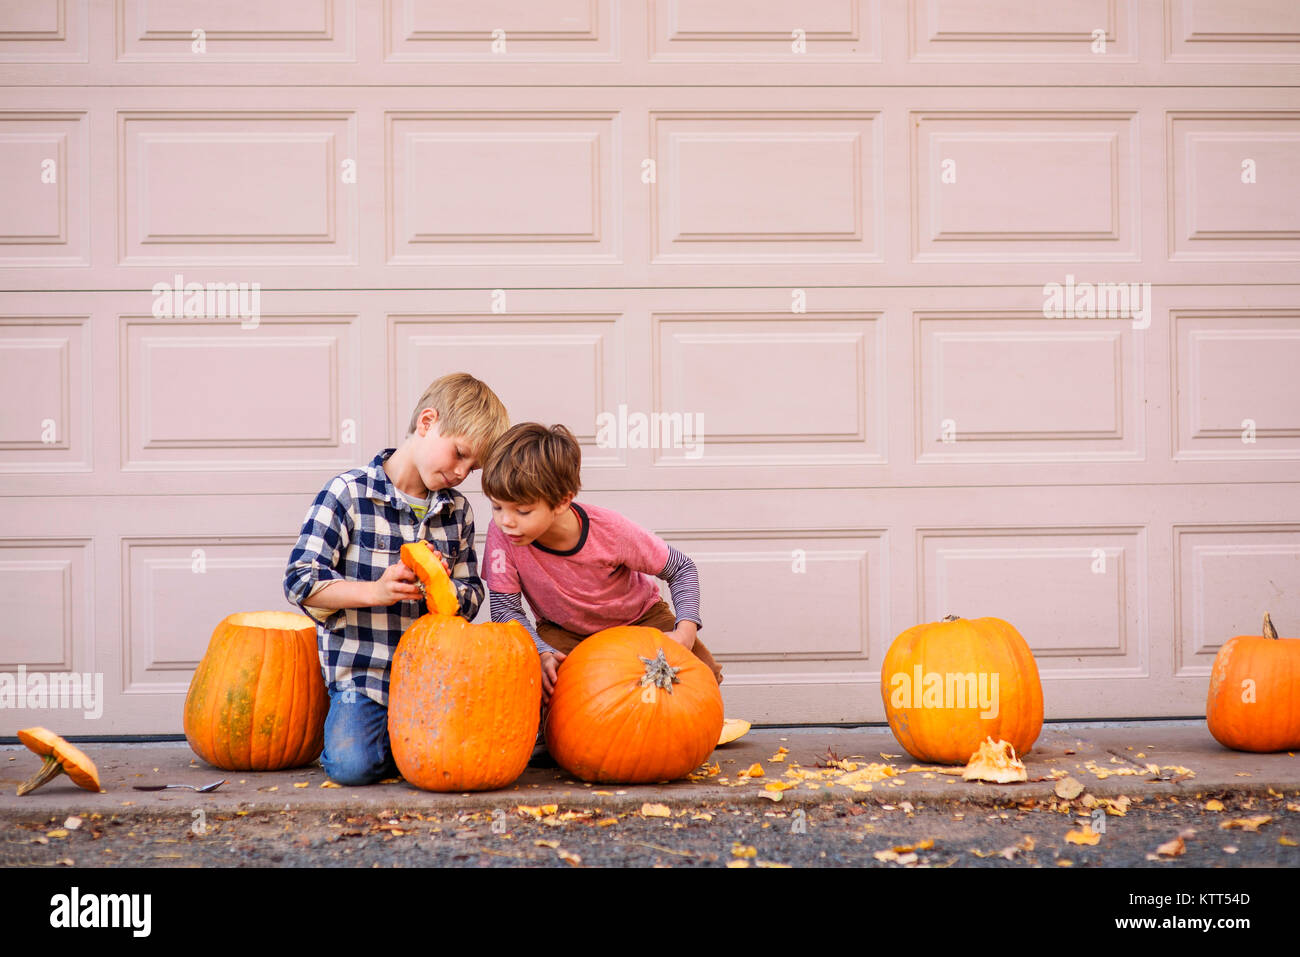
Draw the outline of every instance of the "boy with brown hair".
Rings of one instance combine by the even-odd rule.
[[[544,701],[553,691],[558,664],[585,638],[606,628],[634,624],[658,628],[698,656],[722,682],[721,669],[696,635],[700,627],[698,574],[692,560],[657,536],[614,511],[574,501],[580,486],[581,450],[572,433],[562,425],[519,424],[504,433],[483,464],[482,489],[491,502],[494,520],[487,533],[487,582],[491,595],[492,621],[518,620],[532,635],[541,657]],[[668,581],[674,608],[662,600],[651,575]],[[521,597],[526,597],[538,618],[535,631],[524,613]]]
[[[478,575],[472,506],[456,489],[508,426],[506,409],[488,386],[466,373],[443,376],[431,384],[414,407],[406,437],[397,448],[380,451],[368,465],[345,472],[328,481],[311,506],[289,560],[284,583],[285,597],[317,621],[318,651],[330,699],[321,764],[331,780],[341,784],[367,784],[396,774],[387,733],[388,686],[392,655],[404,631],[427,610],[413,571],[399,560],[403,543],[425,541],[439,555],[452,580],[464,618],[475,617],[485,590]]]

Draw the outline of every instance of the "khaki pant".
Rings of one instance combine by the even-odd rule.
[[[539,619],[537,623],[537,631],[542,640],[558,651],[566,655],[572,651],[585,636],[564,630],[554,623]],[[676,627],[676,617],[670,606],[665,601],[661,600],[632,625],[653,627],[665,632],[671,632]],[[710,668],[719,684],[723,681],[721,669],[708,650],[697,637],[692,649],[694,655]]]

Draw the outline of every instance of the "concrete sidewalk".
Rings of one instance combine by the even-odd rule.
[[[846,800],[874,800],[884,803],[954,800],[988,803],[1031,798],[1050,799],[1061,771],[1075,778],[1095,797],[1266,793],[1269,789],[1290,796],[1300,795],[1300,753],[1252,754],[1225,750],[1212,738],[1202,721],[1047,725],[1026,760],[1029,783],[996,785],[962,781],[959,776],[910,760],[887,728],[760,729],[716,750],[709,760],[718,770],[698,780],[639,786],[584,785],[560,769],[528,768],[514,785],[494,792],[440,794],[421,791],[402,781],[363,787],[324,786],[327,779],[319,766],[280,772],[222,772],[197,761],[186,744],[79,744],[98,766],[104,793],[81,791],[63,775],[21,799],[14,794],[18,785],[39,768],[40,759],[20,745],[0,746],[0,817],[76,813],[153,814],[202,808],[231,811],[253,808],[307,810],[380,809],[473,810],[547,804],[627,810],[648,802],[672,805],[769,803],[776,796],[785,807]],[[224,778],[228,782],[210,795],[181,790],[146,792],[131,789],[135,784],[204,784]],[[836,782],[847,771],[821,769],[829,753],[862,771],[847,784]],[[758,762],[764,776],[750,778],[739,773]],[[778,792],[767,787],[776,781],[792,786]],[[790,771],[814,773],[799,781]],[[1158,776],[1145,768],[1154,762],[1161,769]]]

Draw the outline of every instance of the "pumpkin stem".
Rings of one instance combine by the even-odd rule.
[[[1263,623],[1263,636],[1269,639],[1277,640],[1279,636],[1271,620],[1268,612],[1265,612]]]
[[[60,761],[53,753],[45,757],[42,768],[17,788],[17,795],[21,796],[40,787],[63,771],[63,767]]]
[[[672,683],[681,681],[676,676],[681,669],[670,665],[666,658],[662,646],[654,659],[638,656],[639,660],[646,665],[646,671],[639,683],[639,687],[655,686],[666,690],[672,694]]]
[[[950,614],[941,619],[946,622],[950,621],[960,620],[960,616]]]

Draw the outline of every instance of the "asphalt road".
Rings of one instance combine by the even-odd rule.
[[[667,818],[573,806],[435,814],[424,811],[202,811],[182,806],[168,812],[35,816],[9,812],[0,817],[0,865],[24,867],[678,867],[934,867],[938,868],[1115,867],[1300,867],[1300,797],[1249,797],[1221,794],[1223,811],[1204,809],[1213,792],[1194,799],[1158,798],[1136,803],[1119,816],[1074,803],[1026,801],[995,806],[953,802],[883,804],[884,798],[829,803],[803,808],[712,803],[672,807]],[[1071,830],[1091,841],[1094,845],[1068,842]],[[1105,827],[1089,835],[1084,824]]]

